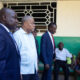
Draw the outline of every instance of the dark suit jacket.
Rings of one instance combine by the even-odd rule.
[[[37,52],[38,60],[40,59],[39,50],[39,45],[37,39],[35,37],[36,48]]]
[[[52,65],[54,55],[53,50],[54,50],[53,47],[50,37],[48,33],[49,32],[45,32],[42,36],[41,41],[41,49],[40,58],[43,63],[46,64]]]
[[[20,80],[20,55],[18,51],[17,51],[13,40],[9,34],[2,26],[1,24],[0,26],[0,80]]]

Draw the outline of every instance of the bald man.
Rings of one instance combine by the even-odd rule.
[[[0,10],[0,80],[20,80],[20,55],[15,43],[14,38],[11,36],[13,36],[11,32],[10,31],[14,29],[17,25],[17,21],[18,23],[17,18],[17,17],[16,13],[12,10],[8,8],[4,8]]]
[[[38,56],[37,58],[37,53],[35,39],[32,33],[34,31],[35,27],[34,20],[32,16],[24,16],[22,20],[22,26],[19,30],[14,33],[14,37],[16,41],[20,51],[21,59],[21,69],[22,79],[25,80],[38,80],[37,69],[38,65],[36,64],[38,63],[37,60]]]

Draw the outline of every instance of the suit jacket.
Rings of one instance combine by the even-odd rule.
[[[9,34],[2,26],[1,24],[0,27],[0,80],[20,80],[20,57],[19,53],[16,49],[16,47],[13,40]]]
[[[50,36],[49,36],[48,32],[46,32],[42,35],[41,42],[41,49],[40,58],[43,63],[46,64],[52,65],[54,55],[53,51],[55,50],[53,47]]]
[[[35,37],[36,48],[37,52],[38,60],[40,59],[39,52],[39,45],[37,39]]]

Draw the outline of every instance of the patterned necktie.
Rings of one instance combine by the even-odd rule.
[[[53,43],[54,47],[55,50],[55,47],[54,38],[52,34],[51,33]]]

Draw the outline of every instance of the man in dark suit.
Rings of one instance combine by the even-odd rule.
[[[42,63],[43,61],[44,67],[44,72],[43,70],[42,80],[52,80],[51,77],[52,73],[51,75],[52,71],[52,64],[54,56],[55,45],[53,35],[56,31],[57,26],[55,25],[57,24],[51,23],[50,23],[48,27],[48,31],[44,33],[41,39],[41,56],[40,54],[41,58]]]
[[[20,55],[17,47],[15,46],[17,46],[14,40],[10,31],[11,30],[12,30],[16,27],[18,20],[17,22],[17,17],[16,13],[12,10],[8,8],[2,8],[0,11],[0,80],[20,80]]]
[[[33,32],[32,32],[34,36],[36,45],[37,53],[38,57],[38,61],[40,59],[39,54],[39,46],[37,38],[36,40],[38,30],[35,28]]]

